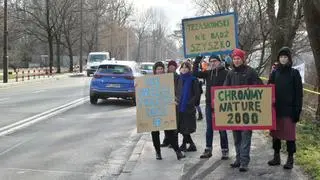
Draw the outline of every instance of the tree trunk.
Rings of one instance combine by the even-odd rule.
[[[71,46],[68,47],[69,54],[69,58],[70,62],[69,67],[69,72],[73,72],[73,51]]]
[[[139,34],[138,41],[137,54],[136,61],[139,62],[140,60],[140,58],[141,54],[140,56],[141,52],[141,44],[142,38]]]
[[[319,31],[320,23],[319,19],[320,17],[320,8],[317,3],[316,0],[305,0],[304,3],[304,14],[308,35],[313,52],[316,67],[318,83],[317,86],[319,91],[320,87],[320,50],[319,52],[320,46],[320,29]],[[318,104],[316,114],[316,119],[319,123],[320,121],[320,95],[318,95]]]
[[[270,70],[271,68],[271,64],[273,64],[276,60],[277,62],[278,51],[279,51],[281,47],[286,46],[291,48],[293,44],[293,40],[295,37],[296,31],[298,28],[300,23],[296,23],[296,22],[300,22],[301,18],[300,16],[296,17],[295,17],[293,13],[294,13],[293,9],[294,9],[295,0],[283,0],[279,1],[279,8],[277,17],[276,18],[274,13],[275,11],[274,7],[275,1],[273,0],[268,0],[268,5],[267,9],[270,22],[270,25],[273,27],[271,35],[271,60],[269,64],[268,62],[269,68]]]
[[[60,54],[60,37],[59,39],[58,35],[56,35],[56,49],[57,63],[57,73],[61,73],[61,69]]]
[[[53,61],[53,38],[51,34],[49,34],[48,37],[49,51],[49,68],[50,68],[49,72],[50,74],[52,73]]]

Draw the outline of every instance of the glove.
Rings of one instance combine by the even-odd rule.
[[[195,58],[195,63],[198,64],[200,63],[203,58],[204,57],[200,55]]]

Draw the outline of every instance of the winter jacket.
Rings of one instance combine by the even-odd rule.
[[[194,80],[193,80],[191,88],[190,98],[187,104],[187,108],[185,112],[180,112],[179,114],[178,127],[178,131],[182,134],[188,134],[192,133],[196,131],[196,112],[195,105],[200,95],[199,90],[199,83],[197,79],[196,79]],[[178,97],[178,103],[179,103],[181,98],[183,86],[183,82],[179,77],[178,79],[177,86],[176,97]]]
[[[241,65],[240,67],[235,67],[230,71],[228,73],[224,83],[224,86],[228,86],[245,85],[256,85],[263,84],[262,80],[259,77],[257,73],[254,69],[249,66],[245,65]]]
[[[223,85],[228,72],[224,67],[219,67],[218,69],[208,70],[203,72],[199,72],[198,70],[199,68],[199,64],[195,62],[193,66],[193,75],[199,78],[204,78],[206,81],[206,95],[205,93],[206,100],[206,104],[211,104],[211,87],[217,86],[221,86]]]
[[[270,80],[269,78],[268,84],[275,84],[275,88],[276,92],[275,96],[276,98],[276,114],[278,118],[285,117],[291,117],[294,122],[298,122],[302,108],[303,89],[301,77],[299,71],[290,67],[281,67],[271,73]]]

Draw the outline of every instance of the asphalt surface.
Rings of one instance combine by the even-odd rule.
[[[131,153],[140,136],[135,130],[135,108],[127,101],[108,100],[108,101],[101,100],[98,105],[92,105],[87,101],[83,104],[60,114],[19,130],[13,133],[0,137],[0,179],[9,180],[23,179],[24,180],[37,180],[66,179],[70,180],[95,179],[115,179],[120,173]],[[76,77],[53,82],[29,85],[17,88],[0,89],[0,108],[1,118],[0,127],[4,126],[36,114],[38,114],[77,99],[84,97],[88,97],[89,91],[88,85],[90,78],[84,77]]]

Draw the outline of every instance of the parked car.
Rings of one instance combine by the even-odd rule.
[[[140,64],[140,69],[142,74],[153,74],[153,69],[154,63],[152,62],[144,62]]]
[[[116,98],[120,98],[124,99],[131,100],[134,105],[135,103],[135,94],[134,79],[142,75],[139,68],[138,64],[134,61],[121,61],[115,60],[117,61],[105,61],[101,64],[100,64],[91,81],[90,86],[90,100],[91,104],[97,104],[98,99],[105,99],[113,97]]]

